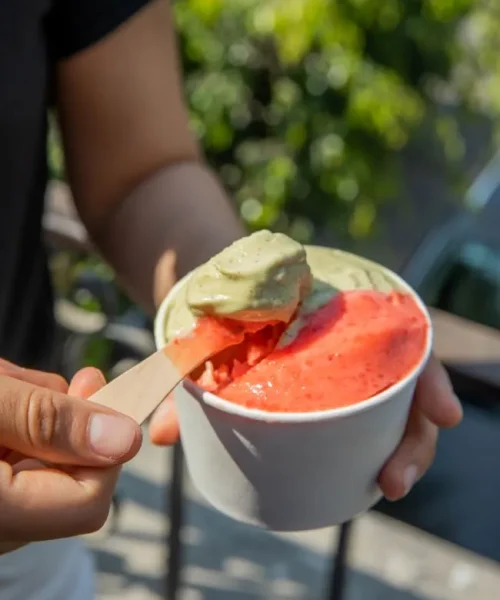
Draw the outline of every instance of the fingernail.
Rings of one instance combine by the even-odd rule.
[[[414,465],[410,465],[404,470],[403,479],[405,490],[404,495],[406,496],[410,492],[416,481],[418,473],[418,468]]]
[[[93,414],[90,420],[89,427],[89,440],[92,450],[97,454],[107,458],[118,459],[125,455],[130,449],[135,440],[136,434],[136,428],[128,419],[117,416],[105,414]]]
[[[99,369],[95,368],[94,370],[93,368],[93,374],[95,378],[95,380],[100,382],[100,383],[104,385],[107,383],[104,375]]]
[[[99,369],[92,367],[86,367],[82,369],[76,374],[81,378],[84,377],[86,381],[86,383],[91,384],[104,385],[106,384],[106,380],[103,374]]]

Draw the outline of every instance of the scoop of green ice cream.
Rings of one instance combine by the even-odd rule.
[[[336,249],[302,245],[281,234],[273,234],[267,231],[261,231],[237,242],[194,271],[178,289],[169,306],[165,320],[165,333],[167,341],[187,333],[194,327],[197,317],[203,314],[212,314],[248,320],[266,320],[281,319],[288,322],[298,306],[297,317],[286,330],[280,342],[281,347],[294,339],[302,327],[307,316],[328,303],[338,291],[358,289],[373,289],[386,292],[399,288],[399,284],[385,268],[367,259]]]
[[[209,314],[249,321],[266,321],[277,320],[288,322],[305,296],[310,292],[312,284],[312,274],[306,259],[306,252],[304,246],[283,234],[263,230],[236,241],[194,272],[186,287],[186,302],[191,312],[197,316]]]

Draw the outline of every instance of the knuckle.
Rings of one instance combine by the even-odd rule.
[[[34,387],[27,392],[24,399],[25,409],[20,413],[24,415],[25,421],[23,428],[28,442],[32,447],[43,447],[52,445],[57,435],[58,425],[58,410],[51,392],[42,388]]]

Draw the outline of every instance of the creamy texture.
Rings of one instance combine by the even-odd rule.
[[[422,358],[426,345],[428,325],[425,316],[411,294],[396,292],[385,293],[373,290],[351,290],[337,293],[326,305],[304,318],[304,325],[294,340],[282,348],[272,347],[272,330],[247,335],[236,356],[230,355],[205,370],[195,381],[202,387],[235,404],[268,412],[291,412],[300,413],[344,407],[370,398],[406,377]]]
[[[245,320],[271,320],[292,315],[298,305],[298,314],[281,339],[280,346],[285,345],[294,339],[303,326],[306,317],[328,303],[340,291],[366,289],[384,292],[401,290],[401,286],[391,273],[376,263],[349,253],[334,249],[312,246],[304,247],[283,235],[261,231],[237,242],[205,264],[194,271],[185,284],[179,288],[166,315],[165,330],[167,341],[192,330],[199,314],[217,314]],[[223,255],[235,247],[244,250],[240,270]],[[293,283],[291,291],[286,292],[273,277],[281,270],[289,272],[281,281],[285,284]],[[274,244],[264,244],[271,238],[275,239]],[[313,275],[312,286],[308,272],[309,268]],[[263,265],[260,271],[257,261]],[[308,268],[303,268],[307,259]],[[283,254],[278,254],[280,246]]]
[[[194,316],[213,315],[239,320],[266,322],[274,320],[288,322],[296,311],[299,304],[310,291],[312,283],[312,274],[306,260],[306,253],[303,246],[285,235],[264,230],[236,241],[199,268],[187,282],[185,300],[190,311]]]

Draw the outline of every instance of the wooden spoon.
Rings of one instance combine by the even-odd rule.
[[[191,335],[176,339],[109,383],[88,399],[91,401],[109,407],[130,417],[141,425],[163,400],[180,382],[197,368],[215,355],[244,341],[246,333],[254,332],[264,327],[269,323],[246,323],[203,316],[198,322],[196,327]]]

